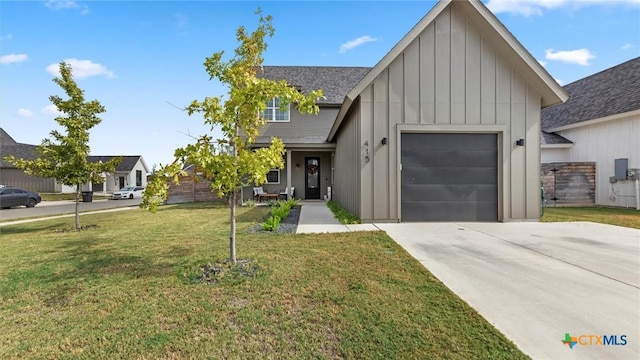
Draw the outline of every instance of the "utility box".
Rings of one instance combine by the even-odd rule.
[[[615,171],[614,175],[616,180],[625,180],[627,179],[628,171],[628,159],[626,158],[622,158],[620,159],[614,159],[615,163],[614,168],[615,166]]]

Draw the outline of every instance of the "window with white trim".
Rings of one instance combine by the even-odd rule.
[[[277,98],[273,98],[266,103],[267,107],[260,115],[269,122],[290,122],[290,112],[288,106],[285,111],[280,111],[280,100]]]
[[[274,170],[270,170],[268,174],[267,172],[267,184],[279,184],[280,182],[280,170],[278,169],[272,169]]]

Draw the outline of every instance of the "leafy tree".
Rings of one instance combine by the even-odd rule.
[[[80,230],[79,213],[79,197],[81,185],[91,181],[95,183],[103,183],[101,174],[105,172],[113,172],[121,159],[115,158],[105,163],[92,163],[87,160],[90,151],[89,142],[89,130],[103,121],[97,116],[106,110],[97,100],[85,101],[84,91],[79,88],[73,79],[70,65],[60,62],[60,76],[53,79],[65,92],[70,97],[67,101],[56,95],[50,96],[49,100],[65,115],[56,116],[55,121],[65,129],[65,134],[55,130],[50,132],[52,139],[44,139],[41,145],[37,147],[38,158],[34,160],[28,160],[9,156],[5,157],[6,161],[25,171],[29,175],[44,177],[53,177],[60,183],[70,186],[75,186],[76,191],[75,208],[75,228]]]
[[[185,174],[181,170],[183,163],[193,164],[204,177],[211,180],[212,191],[216,191],[219,197],[226,197],[230,206],[230,261],[236,263],[235,239],[236,235],[236,206],[238,189],[245,183],[261,184],[265,183],[267,174],[271,169],[283,166],[284,145],[280,139],[273,137],[269,147],[253,148],[252,145],[266,121],[261,115],[267,106],[267,102],[275,97],[280,99],[282,110],[287,109],[293,103],[301,113],[316,114],[320,111],[315,102],[323,95],[321,90],[311,91],[306,95],[299,92],[284,81],[273,81],[260,76],[262,71],[263,53],[267,49],[266,36],[272,37],[274,33],[271,16],[263,16],[258,9],[259,25],[253,32],[249,33],[242,26],[237,29],[236,38],[239,44],[233,57],[227,61],[223,60],[223,51],[217,52],[205,60],[204,65],[211,80],[217,79],[229,88],[227,98],[219,97],[207,97],[201,101],[195,100],[186,109],[189,115],[202,114],[205,124],[210,125],[212,130],[216,127],[220,128],[223,135],[222,139],[214,139],[209,135],[201,135],[195,143],[175,150],[175,161],[159,170],[160,175],[149,184],[145,192],[142,206],[155,212],[156,206],[167,197],[167,178],[172,178],[176,184],[179,180],[179,176]]]

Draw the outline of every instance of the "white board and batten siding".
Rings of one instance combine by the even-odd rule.
[[[348,134],[349,141],[338,135],[337,153],[341,153],[342,142],[357,140],[363,149],[359,152],[360,186],[361,195],[356,213],[364,221],[401,221],[400,190],[400,134],[404,132],[475,133],[493,133],[498,135],[499,170],[498,179],[499,221],[538,219],[540,212],[539,190],[540,186],[540,117],[541,97],[504,57],[495,40],[483,36],[471,20],[467,18],[454,2],[437,17],[359,96],[358,115],[348,116],[341,133]],[[359,123],[359,134],[353,134],[353,123],[356,119]],[[525,139],[525,146],[516,146],[517,139]],[[385,136],[388,140],[388,146],[380,142]],[[364,159],[368,150],[369,162]]]
[[[614,175],[614,167],[615,159],[628,158],[628,168],[640,169],[640,114],[636,114],[606,121],[559,131],[558,134],[574,142],[574,146],[565,154],[566,158],[561,161],[574,162],[596,162],[596,205],[627,207],[635,208],[634,182],[630,180],[621,181],[611,184],[608,179]],[[543,149],[545,153],[550,149]]]

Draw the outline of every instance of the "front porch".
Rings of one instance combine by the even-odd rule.
[[[294,188],[294,192],[293,197],[303,200],[319,200],[330,199],[330,189],[333,184],[333,164],[334,148],[287,148],[284,160],[284,167],[281,169],[275,169],[270,172],[268,176],[268,182],[262,185],[263,190],[270,195],[258,197],[254,196],[253,186],[244,187],[242,192],[243,201],[250,200],[260,201],[282,198],[285,196],[275,196],[274,194],[286,194],[286,189]]]

